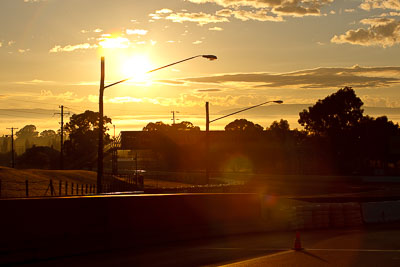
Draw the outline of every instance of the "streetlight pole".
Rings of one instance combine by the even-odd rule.
[[[102,186],[103,163],[103,127],[103,98],[105,86],[104,87],[105,73],[105,58],[101,56],[101,77],[100,81],[99,100],[99,133],[98,154],[98,161],[97,182],[97,193],[103,193]]]
[[[103,193],[102,187],[103,171],[103,148],[104,150],[103,137],[104,126],[103,119],[103,100],[104,90],[107,88],[129,80],[135,77],[134,76],[121,80],[105,86],[104,82],[105,78],[105,61],[104,57],[101,57],[101,74],[99,94],[99,130],[98,153],[98,157],[97,180],[97,193]],[[169,64],[163,66],[146,72],[147,73],[151,73],[171,66],[193,59],[198,57],[202,57],[211,60],[215,60],[218,58],[214,55],[197,55]]]
[[[212,120],[209,120],[209,102],[206,102],[206,134],[205,138],[206,152],[206,183],[209,184],[209,127],[210,123],[214,122],[221,119],[228,117],[232,115],[246,111],[269,103],[274,103],[281,104],[284,102],[281,100],[274,100],[272,101],[268,101],[246,108],[242,109],[238,111],[222,116]]]

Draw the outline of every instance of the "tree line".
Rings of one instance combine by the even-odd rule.
[[[340,175],[361,174],[399,174],[400,166],[400,132],[399,125],[392,122],[385,116],[374,118],[363,114],[363,103],[351,87],[344,87],[299,113],[299,123],[304,129],[291,129],[287,120],[274,121],[266,130],[260,125],[244,119],[238,119],[227,124],[223,135],[210,136],[210,145],[207,152],[203,142],[193,145],[179,144],[165,135],[164,139],[153,144],[151,148],[159,155],[159,159],[164,161],[164,168],[171,170],[191,170],[204,169],[204,163],[207,158],[213,171],[242,171],[284,174],[336,174]],[[64,159],[66,168],[77,169],[96,169],[99,114],[88,110],[83,113],[71,115],[69,122],[65,125]],[[38,133],[34,125],[27,125],[16,133],[16,142],[23,143],[26,149],[25,153],[17,157],[17,167],[44,168],[57,169],[59,160],[59,132],[48,130]],[[200,132],[200,128],[187,121],[171,125],[160,122],[150,122],[143,128],[143,132],[165,133]],[[9,139],[2,137],[0,160],[4,166],[9,161]],[[104,128],[105,147],[109,146],[112,140],[107,132],[112,121],[104,116]]]

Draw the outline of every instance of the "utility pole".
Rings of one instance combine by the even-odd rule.
[[[205,154],[206,172],[206,184],[209,184],[209,127],[210,123],[209,116],[209,102],[206,102],[205,109],[206,107],[206,127],[205,146],[205,150],[206,156]]]
[[[64,151],[63,153],[64,148],[63,143],[64,139],[63,141],[64,132],[63,125],[63,120],[64,114],[68,115],[70,114],[69,112],[65,113],[64,112],[64,106],[62,105],[58,107],[60,107],[61,111],[60,113],[54,113],[57,115],[61,115],[61,119],[60,140],[60,164],[59,162],[60,170],[64,169],[63,168],[63,159]]]
[[[180,120],[178,119],[176,119],[175,116],[176,113],[179,113],[179,111],[171,111],[172,115],[172,119],[171,120],[173,121],[173,125],[174,125],[176,120]]]
[[[11,146],[12,158],[11,156],[12,164],[12,168],[16,167],[15,166],[15,157],[14,153],[15,155],[14,150],[14,130],[16,130],[19,128],[10,127],[12,128],[6,128],[11,130]]]

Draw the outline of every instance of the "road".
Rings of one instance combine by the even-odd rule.
[[[160,246],[127,249],[122,251],[113,251],[46,260],[37,262],[24,263],[23,266],[29,267],[38,266],[396,266],[400,266],[400,224],[392,224],[366,227],[359,229],[346,229],[307,231],[300,233],[301,241],[304,250],[300,251],[292,250],[295,232],[283,232],[241,235],[228,237],[177,243]]]

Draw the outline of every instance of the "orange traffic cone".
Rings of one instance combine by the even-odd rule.
[[[293,249],[297,251],[303,250],[301,243],[300,236],[300,235],[299,231],[296,231],[296,237],[294,243],[294,245]]]

